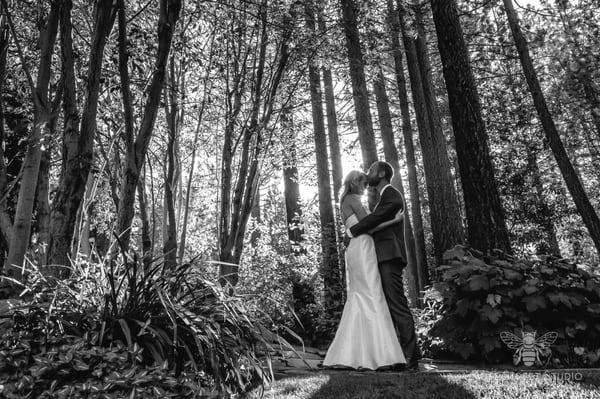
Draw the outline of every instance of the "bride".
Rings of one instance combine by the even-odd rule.
[[[406,363],[404,355],[396,334],[382,287],[373,239],[369,234],[363,234],[351,239],[345,254],[346,266],[347,298],[336,334],[323,362],[323,366],[341,366],[359,369],[375,369],[386,366],[398,365]],[[368,210],[361,204],[361,197],[367,185],[367,175],[354,169],[346,176],[341,196],[341,213],[347,230],[368,214]],[[397,222],[398,218],[378,226],[373,232]]]

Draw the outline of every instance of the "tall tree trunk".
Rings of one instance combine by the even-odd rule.
[[[443,222],[435,224],[442,229],[440,233],[446,241],[444,247],[448,249],[457,243],[465,242],[465,235],[459,203],[451,171],[452,167],[448,155],[448,148],[442,125],[440,113],[436,98],[429,56],[427,48],[427,39],[422,20],[422,10],[419,6],[415,11],[415,20],[417,32],[415,44],[423,88],[423,93],[429,119],[432,149],[435,155],[437,169],[444,172],[437,176],[435,184],[440,195],[434,203],[429,205],[436,207],[435,215],[444,215]]]
[[[429,115],[430,111],[437,111],[437,107],[430,102],[429,106],[424,92],[425,78],[421,73],[416,41],[409,30],[405,18],[405,12],[403,6],[399,4],[399,20],[405,51],[419,135],[419,140],[422,154],[425,176],[435,259],[438,265],[443,262],[443,253],[455,245],[464,243],[464,234],[456,219],[457,208],[455,205],[457,200],[449,167],[442,167],[447,161],[447,153],[445,141],[439,139],[439,131],[437,136],[433,132],[434,125],[433,120]]]
[[[96,17],[86,82],[86,97],[80,124],[77,106],[71,18],[72,0],[67,0],[62,4],[61,17],[61,40],[62,62],[64,85],[63,109],[64,113],[63,144],[63,162],[57,191],[52,204],[51,219],[51,243],[49,247],[49,264],[67,265],[78,211],[83,200],[87,180],[94,160],[93,147],[96,130],[96,121],[104,48],[113,24],[116,13],[112,0],[99,0],[96,7]],[[60,274],[64,274],[64,269],[57,269]]]
[[[431,0],[433,14],[448,96],[459,164],[468,224],[468,239],[471,246],[480,250],[489,251],[497,248],[507,252],[512,252],[504,215],[491,161],[484,122],[482,116],[477,89],[471,68],[467,49],[460,24],[455,0]]]
[[[58,29],[59,13],[59,3],[52,2],[48,17],[44,26],[40,28],[40,44],[41,52],[35,87],[27,70],[34,108],[33,124],[22,168],[22,176],[15,213],[11,239],[8,256],[5,266],[6,275],[21,281],[25,254],[30,242],[32,215],[34,205],[36,188],[42,153],[41,141],[48,129],[52,117],[48,95],[50,81],[52,73],[52,55]],[[8,15],[7,4],[3,1],[2,3]],[[22,67],[27,68],[24,62]]]
[[[134,207],[135,195],[141,170],[152,135],[160,101],[161,93],[164,84],[167,62],[169,55],[174,30],[178,19],[181,6],[181,0],[160,0],[160,14],[158,22],[158,47],[154,70],[148,87],[146,91],[146,101],[140,126],[135,142],[128,150],[123,179],[121,183],[119,209],[117,217],[116,231],[120,238],[121,244],[124,250],[128,250],[130,239],[130,229],[134,214]],[[132,107],[124,101],[124,107]]]
[[[332,204],[328,154],[322,102],[321,82],[317,65],[309,63],[309,81],[315,148],[319,201],[319,211],[321,226],[321,246],[322,250],[321,271],[324,283],[324,307],[333,314],[341,309],[341,282],[336,241],[336,231],[334,215]],[[308,1],[306,7],[307,25],[310,32],[315,33],[314,9]]]
[[[547,202],[543,187],[541,174],[537,162],[537,150],[536,146],[532,144],[527,144],[527,169],[531,176],[537,204],[541,219],[540,224],[546,235],[546,239],[538,249],[541,254],[548,254],[548,253],[560,258],[561,255],[555,228],[552,219],[552,212]]]
[[[298,255],[306,251],[302,245],[304,231],[302,221],[302,209],[300,205],[299,182],[299,178],[297,164],[298,164],[295,137],[296,136],[293,121],[289,109],[284,108],[281,115],[281,125],[282,133],[288,146],[285,152],[286,155],[283,167],[284,193],[286,213],[286,218],[288,230],[288,235],[293,252]]]
[[[508,20],[523,69],[532,98],[545,134],[567,187],[575,203],[577,209],[595,245],[597,252],[600,253],[600,220],[588,197],[582,184],[566,152],[547,105],[530,56],[526,40],[521,31],[516,13],[511,0],[503,0]]]
[[[402,57],[402,52],[399,39],[400,29],[397,13],[395,9],[393,0],[387,0],[387,20],[389,27],[391,37],[392,53],[394,61],[394,68],[398,92],[399,103],[402,120],[402,130],[408,175],[411,209],[415,242],[415,252],[418,276],[419,292],[424,290],[425,285],[429,284],[429,278],[426,249],[423,224],[423,218],[421,208],[421,202],[419,193],[415,154],[411,121]]]
[[[596,138],[600,139],[600,87],[594,80],[594,73],[592,60],[594,56],[589,49],[582,46],[576,39],[577,35],[576,28],[570,19],[569,15],[568,2],[557,2],[556,5],[560,13],[562,24],[565,30],[567,42],[572,46],[572,53],[573,61],[569,65],[567,72],[570,75],[581,84],[583,91],[583,98],[587,104],[586,111],[590,112],[595,129]]]
[[[257,247],[259,241],[261,236],[260,224],[261,222],[261,208],[260,199],[261,195],[260,184],[257,188],[254,202],[252,208],[251,213],[251,217],[254,221],[254,225],[255,227],[251,233],[250,238],[250,243],[253,248]]]
[[[142,257],[144,266],[147,271],[150,267],[153,256],[152,251],[152,241],[150,229],[150,223],[148,213],[148,204],[145,186],[145,167],[144,172],[138,181],[137,191],[138,195],[138,200],[140,212],[140,217],[142,224],[141,238],[142,240]]]
[[[45,148],[42,152],[38,177],[36,198],[37,206],[38,238],[38,244],[40,244],[39,255],[37,262],[38,265],[46,265],[47,261],[47,245],[50,241],[50,219],[49,184],[50,163],[51,159],[50,148]],[[51,128],[52,132],[55,129]],[[44,145],[50,144],[49,142]]]
[[[96,181],[96,177],[94,173],[90,173],[87,180],[84,197],[77,215],[75,232],[72,244],[72,251],[71,249],[72,258],[75,259],[82,255],[88,259],[91,254],[91,248],[89,244],[90,228],[90,217],[91,203],[95,195]]]
[[[165,112],[167,119],[168,132],[167,151],[167,163],[165,181],[165,199],[166,213],[167,219],[163,222],[167,224],[166,234],[163,238],[163,252],[165,265],[170,270],[174,270],[177,262],[177,231],[176,233],[177,221],[175,211],[175,196],[177,180],[175,175],[176,171],[176,144],[179,127],[178,117],[179,113],[178,87],[175,75],[175,65],[174,57],[170,57],[170,73],[168,73],[168,85],[165,104]]]
[[[389,107],[389,101],[385,86],[385,79],[380,67],[374,83],[374,92],[376,99],[381,134],[385,156],[385,160],[391,164],[394,170],[394,174],[391,184],[398,189],[405,199],[405,193],[400,172],[400,168],[398,151],[395,143],[392,122]],[[420,285],[418,279],[417,262],[414,236],[411,222],[406,207],[406,200],[404,206],[405,211],[404,226],[405,243],[407,255],[408,266],[406,270],[408,290],[408,297],[414,307],[418,305],[419,293]]]
[[[7,54],[10,36],[7,18],[2,12],[0,15],[0,192],[2,197],[0,199],[0,248],[8,249],[12,238],[12,221],[7,208],[6,201],[8,185],[7,167],[4,154],[5,140],[6,137],[4,127],[4,105],[2,95],[4,92],[4,86],[6,70]],[[0,263],[4,264],[4,250],[2,250],[0,256]]]
[[[354,0],[341,0],[343,19],[343,23],[346,39],[346,46],[348,58],[354,105],[358,130],[359,140],[362,152],[363,165],[365,169],[378,159],[374,132],[373,128],[364,69],[364,63],[359,34]]]
[[[337,118],[334,89],[332,74],[331,69],[323,64],[321,70],[323,77],[324,94],[326,109],[328,139],[331,164],[331,175],[333,183],[333,195],[336,206],[334,208],[336,223],[336,232],[338,244],[338,253],[342,253],[343,248],[344,234],[342,228],[343,222],[341,218],[339,204],[339,196],[342,185],[343,174],[342,159],[340,149]],[[317,11],[319,33],[326,34],[327,28],[323,12],[323,7],[318,6]],[[339,259],[342,281],[345,288],[345,259],[341,256]]]
[[[329,150],[331,162],[331,172],[333,183],[334,197],[336,204],[339,202],[339,193],[341,189],[343,176],[343,172],[340,148],[337,117],[332,73],[330,68],[326,66],[322,66],[321,70],[324,84],[324,94],[326,109],[328,139],[329,145]],[[319,32],[326,35],[327,29],[322,7],[317,7],[317,11]]]

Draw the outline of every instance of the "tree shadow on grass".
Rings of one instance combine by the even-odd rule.
[[[580,387],[582,391],[595,393],[599,399],[600,397],[600,370],[597,369],[593,370],[585,370],[564,372],[560,373],[560,371],[554,371],[557,376],[554,380],[565,384],[571,384]]]
[[[473,399],[477,397],[459,384],[449,381],[442,375],[435,373],[402,373],[380,372],[340,372],[326,371],[329,380],[310,396],[311,399],[361,398],[370,399],[389,399],[393,398],[414,399]]]

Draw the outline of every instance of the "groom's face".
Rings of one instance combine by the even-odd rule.
[[[377,167],[378,166],[374,165],[369,168],[367,175],[368,181],[368,185],[372,187],[376,187],[379,183],[381,181],[382,177],[379,176],[379,172]]]

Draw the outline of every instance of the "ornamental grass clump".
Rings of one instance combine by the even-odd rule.
[[[68,278],[63,280],[46,275],[32,264],[27,267],[28,278],[19,299],[8,302],[0,309],[0,382],[0,397],[120,397],[131,395],[135,397],[195,397],[215,395],[236,395],[254,388],[271,379],[269,352],[274,350],[273,345],[290,345],[265,328],[252,301],[227,294],[219,285],[205,278],[197,265],[186,263],[171,270],[159,259],[146,266],[135,256],[124,256],[122,262],[106,261],[101,263],[75,262]]]

